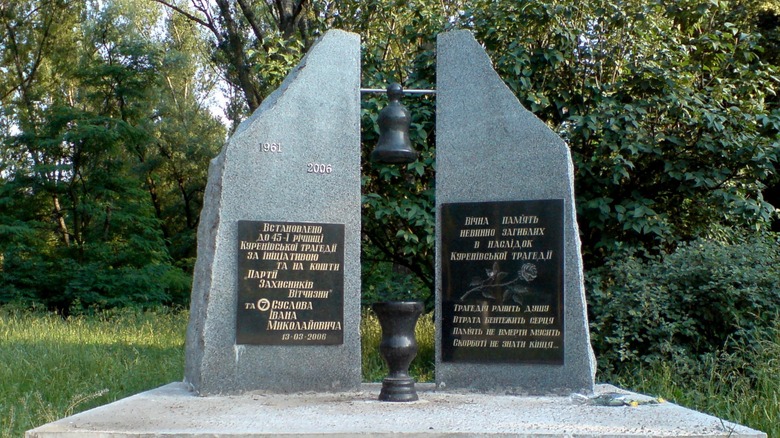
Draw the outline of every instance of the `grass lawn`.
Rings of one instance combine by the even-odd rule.
[[[73,317],[63,320],[59,315],[0,309],[0,437],[23,437],[24,431],[39,425],[155,387],[182,379],[184,338],[187,316],[185,312],[162,312],[150,313],[123,311],[90,317]]]
[[[71,317],[66,320],[54,314],[0,308],[0,438],[23,436],[24,431],[57,419],[140,392],[182,379],[184,366],[184,337],[187,320],[187,312],[145,312],[125,310],[92,316]],[[723,360],[711,363],[709,373],[693,380],[682,381],[672,366],[643,370],[617,379],[614,383],[645,393],[663,397],[671,401],[764,431],[772,438],[780,438],[780,335],[775,343],[771,339],[757,349],[750,377],[740,377]],[[388,372],[377,350],[381,334],[377,320],[370,312],[365,312],[362,326],[364,381],[379,381]],[[417,327],[419,352],[409,371],[420,381],[432,381],[434,365],[434,325],[431,315],[423,315]]]

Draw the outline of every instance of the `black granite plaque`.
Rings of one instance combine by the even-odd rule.
[[[236,344],[289,345],[330,345],[343,344],[344,224],[335,224],[250,221],[238,221],[238,297]]]
[[[495,362],[563,364],[563,200],[525,201],[443,204],[441,208],[442,330],[442,360],[446,362]]]

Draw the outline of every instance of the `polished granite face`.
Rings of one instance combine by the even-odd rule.
[[[236,344],[255,345],[343,345],[344,301],[344,224],[296,222],[239,221],[237,249],[238,268],[237,273],[238,288]]]
[[[564,357],[563,296],[563,200],[548,200],[453,203],[441,204],[441,258],[442,324],[441,337],[442,361],[457,363],[501,363],[562,365]]]

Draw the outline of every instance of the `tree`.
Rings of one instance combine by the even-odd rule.
[[[745,21],[735,2],[715,1],[706,3],[622,2],[618,4],[603,1],[511,2],[482,0],[474,2],[463,18],[489,50],[501,75],[525,104],[565,138],[572,149],[575,164],[578,211],[587,262],[598,264],[602,257],[622,245],[669,249],[677,242],[713,232],[716,224],[764,227],[773,210],[761,197],[762,182],[774,173],[778,154],[778,113],[765,104],[776,86],[775,69],[758,58],[760,38]]]
[[[196,0],[191,2],[192,9],[162,0],[157,0],[210,31],[215,62],[233,86],[242,91],[248,110],[253,110],[277,86],[317,35],[329,28],[337,28],[359,33],[363,38],[363,82],[365,86],[383,88],[390,82],[401,82],[406,88],[433,88],[435,70],[434,57],[435,37],[455,15],[461,2],[422,1],[416,3],[384,0],[331,2],[313,1],[237,2],[233,5],[218,1],[211,9]],[[378,112],[385,103],[385,96],[363,96],[363,254],[365,283],[369,288],[389,275],[385,266],[394,265],[401,268],[408,284],[410,275],[418,280],[412,287],[420,289],[418,296],[428,297],[432,305],[434,222],[433,175],[434,157],[434,100],[430,97],[406,99],[413,115],[411,138],[422,155],[419,160],[407,166],[377,165],[369,162],[368,157],[376,142],[378,134],[376,120]],[[252,72],[240,69],[252,65]]]
[[[420,154],[417,160],[407,165],[390,165],[371,162],[369,156],[377,144],[379,132],[377,121],[379,112],[387,103],[386,95],[363,95],[362,134],[363,243],[362,247],[364,300],[369,301],[394,298],[424,299],[429,310],[433,307],[435,226],[435,97],[430,95],[407,97],[403,100],[412,115],[410,138],[414,147]],[[362,62],[363,85],[369,88],[384,88],[394,81],[409,89],[435,89],[435,55],[436,35],[448,28],[464,2],[417,1],[417,2],[374,0],[335,2],[322,10],[322,21],[327,28],[333,27],[359,33],[363,41]]]
[[[160,83],[160,88],[148,130],[154,137],[153,141],[136,150],[139,165],[137,171],[142,172],[157,218],[162,222],[162,230],[172,256],[179,266],[190,272],[194,264],[196,246],[195,237],[207,176],[207,163],[217,153],[225,135],[225,130],[220,121],[210,114],[210,98],[219,81],[219,75],[211,65],[207,56],[208,50],[205,42],[187,19],[171,11],[161,11],[165,18],[166,31],[160,43],[167,47],[156,70]]]
[[[455,25],[469,28],[484,43],[498,70],[523,103],[569,141],[575,162],[579,216],[588,266],[599,265],[605,256],[623,245],[644,247],[654,251],[673,248],[676,242],[715,232],[716,224],[763,227],[772,213],[772,206],[761,198],[764,182],[772,177],[777,156],[777,113],[769,104],[775,84],[775,69],[761,57],[761,40],[751,13],[760,6],[745,2],[714,1],[704,4],[625,1],[615,4],[603,0],[539,2],[518,2],[499,0],[468,0],[453,2],[372,0],[367,2],[239,2],[232,8],[220,3],[209,11],[196,1],[192,3],[197,15],[178,8],[185,16],[211,30],[215,52],[225,56],[220,67],[249,96],[237,75],[239,65],[247,65],[249,48],[260,48],[254,61],[257,75],[254,99],[246,98],[250,110],[269,92],[315,36],[331,26],[357,32],[363,37],[363,84],[375,88],[397,80],[408,88],[434,88],[434,35]],[[364,260],[390,261],[413,272],[427,288],[432,286],[434,134],[432,99],[406,99],[414,117],[412,135],[422,159],[404,168],[370,165],[366,158],[377,138],[376,115],[383,104],[383,96],[365,96],[364,101]],[[299,25],[294,33],[282,24],[281,6],[285,3],[292,12]],[[270,40],[286,47],[287,58],[271,57]]]
[[[434,88],[435,34],[455,26],[472,29],[488,50],[499,72],[523,103],[568,141],[575,160],[578,208],[586,259],[591,267],[622,245],[658,251],[673,248],[678,241],[715,233],[722,225],[764,227],[773,208],[761,198],[764,185],[776,178],[778,111],[772,94],[777,81],[773,58],[764,49],[773,41],[756,30],[772,28],[769,12],[754,20],[758,4],[716,0],[705,4],[626,1],[616,4],[601,0],[538,2],[467,0],[452,2],[381,0],[336,2],[308,0],[250,1],[154,0],[166,8],[164,31],[159,25],[159,9],[140,8],[136,0],[93,1],[82,7],[62,1],[28,0],[13,7],[3,6],[5,62],[17,68],[0,71],[0,88],[7,93],[1,123],[13,132],[3,150],[6,202],[23,207],[26,220],[9,217],[6,235],[19,237],[32,218],[54,227],[57,246],[82,245],[81,233],[118,214],[118,203],[132,194],[100,189],[116,180],[123,190],[142,190],[145,195],[136,213],[154,220],[169,253],[185,270],[191,261],[195,226],[205,177],[205,160],[215,151],[219,128],[204,110],[202,91],[216,85],[215,71],[229,83],[230,117],[235,124],[258,105],[281,81],[316,37],[332,26],[360,33],[363,39],[363,85],[378,89],[395,80],[407,88]],[[363,101],[364,260],[368,286],[388,276],[386,266],[392,265],[419,279],[415,287],[430,291],[433,281],[434,97],[405,98],[413,116],[411,136],[421,158],[405,167],[374,165],[367,158],[377,139],[376,115],[385,102],[382,95],[365,95]],[[53,24],[42,11],[56,12],[59,7],[68,18],[56,42],[46,37]],[[97,162],[117,166],[108,176],[95,171],[82,181],[72,169],[93,172]],[[81,53],[78,64],[54,53]],[[72,196],[73,187],[86,190],[89,196]],[[51,102],[38,101],[35,93],[50,95]],[[81,150],[68,143],[78,139]]]
[[[2,78],[13,85],[3,100],[5,123],[17,132],[3,138],[3,155],[12,159],[4,165],[0,189],[0,202],[5,206],[0,229],[0,301],[22,300],[35,301],[64,312],[75,306],[149,305],[186,302],[189,280],[181,268],[174,267],[167,243],[164,223],[168,218],[159,211],[176,206],[178,201],[155,198],[158,189],[178,184],[157,166],[147,166],[157,159],[163,137],[156,122],[162,117],[181,114],[157,98],[164,92],[161,76],[163,54],[173,55],[162,42],[153,40],[158,15],[131,0],[98,3],[30,1],[4,11],[4,45],[10,47],[20,79]],[[191,135],[200,136],[201,148],[211,139],[222,138],[216,122],[201,109],[189,108],[186,114]],[[172,156],[184,146],[167,139],[165,146]],[[207,157],[205,153],[192,167],[205,168]],[[193,96],[175,95],[192,107]],[[190,221],[183,227],[191,232],[196,224]],[[56,33],[49,17],[58,17]]]
[[[762,37],[760,43],[762,51],[757,54],[762,61],[773,66],[776,70],[780,68],[780,2],[774,1],[759,2],[758,7],[750,10],[749,17]],[[763,181],[767,186],[762,192],[765,200],[777,208],[778,213],[772,225],[772,230],[780,233],[780,176],[776,171],[769,180]],[[776,93],[767,97],[767,104],[776,112],[780,107],[780,96]]]
[[[212,3],[202,0],[191,0],[191,6],[169,0],[154,0],[209,30],[212,46],[212,60],[223,70],[225,79],[243,95],[243,100],[249,113],[253,112],[267,95],[279,85],[289,69],[296,64],[311,42],[310,22],[316,14],[310,0],[281,0],[254,2],[247,0],[216,0]],[[235,123],[246,113],[242,111],[233,116]]]

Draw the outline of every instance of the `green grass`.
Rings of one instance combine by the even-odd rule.
[[[24,431],[45,423],[155,387],[181,379],[183,372],[183,350],[187,313],[156,312],[148,313],[128,310],[89,317],[71,317],[66,320],[57,315],[0,308],[0,437],[22,437]]]
[[[730,386],[724,376],[704,376],[700,379],[687,379],[683,382],[672,368],[666,366],[659,369],[641,371],[630,379],[636,384],[629,384],[635,391],[662,397],[679,405],[703,412],[765,432],[769,438],[780,438],[780,394],[778,374],[763,379],[758,387],[753,389],[745,377],[739,378]],[[775,366],[775,372],[780,370]]]
[[[780,323],[771,336],[753,341],[752,345],[740,347],[730,354],[723,354],[711,357],[691,365],[684,362],[660,365],[647,369],[627,371],[616,377],[613,383],[644,393],[659,396],[681,405],[766,432],[769,438],[780,438]]]
[[[0,437],[22,437],[24,431],[69,415],[183,378],[184,335],[187,319],[187,312],[142,312],[129,310],[63,319],[56,315],[0,307]],[[698,364],[694,372],[680,364],[670,364],[642,370],[629,370],[611,378],[611,382],[636,391],[663,397],[676,403],[764,431],[771,437],[780,438],[780,325],[775,338],[757,341],[739,355],[714,357],[709,363]],[[388,373],[377,349],[381,335],[376,317],[369,311],[364,311],[362,324],[363,374],[365,381],[379,381]],[[419,381],[432,381],[434,377],[434,323],[431,315],[423,315],[417,326],[419,352],[409,371]],[[737,357],[750,357],[747,362]]]

